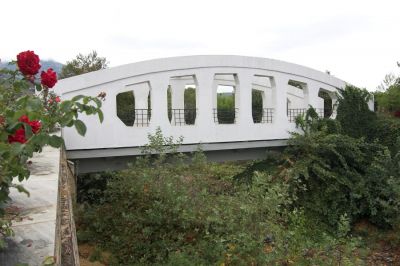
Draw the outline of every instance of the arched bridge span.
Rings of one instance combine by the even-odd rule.
[[[60,80],[55,90],[64,100],[80,94],[95,96],[104,91],[108,95],[103,105],[104,121],[101,125],[96,117],[81,117],[88,129],[85,137],[79,136],[75,129],[67,128],[63,129],[68,159],[88,162],[85,166],[81,163],[81,172],[88,172],[112,160],[114,165],[126,163],[121,159],[140,154],[140,147],[148,143],[148,135],[160,127],[165,136],[184,137],[182,151],[194,151],[199,143],[205,152],[214,152],[214,157],[227,156],[224,152],[234,150],[237,158],[254,156],[253,151],[264,152],[266,147],[283,146],[291,131],[295,131],[294,117],[303,112],[309,104],[316,108],[321,116],[334,116],[335,91],[345,86],[345,82],[328,74],[302,66],[272,59],[238,56],[189,56],[158,59],[135,63],[98,71],[66,79]],[[231,96],[230,106],[224,106]]]

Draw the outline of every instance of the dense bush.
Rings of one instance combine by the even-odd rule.
[[[319,217],[328,224],[336,226],[341,216],[346,215],[353,221],[364,217],[381,226],[392,225],[397,222],[400,211],[400,181],[394,170],[396,163],[397,157],[392,158],[386,146],[376,143],[369,143],[362,139],[356,139],[340,133],[332,133],[332,128],[324,126],[327,122],[312,114],[316,111],[309,109],[306,119],[298,118],[297,124],[303,128],[303,134],[294,133],[293,138],[289,140],[289,146],[286,152],[290,163],[291,189],[298,199],[295,205],[303,207],[315,217]]]
[[[400,137],[400,119],[395,118],[382,114],[378,115],[371,133],[374,140],[375,140],[382,145],[387,146],[393,155],[400,151],[396,145],[397,141]]]
[[[395,142],[398,124],[385,128],[390,123],[365,110],[368,94],[353,87],[341,92],[340,120],[320,119],[314,109],[309,109],[304,117],[296,117],[296,124],[303,132],[293,134],[283,155],[275,154],[266,160],[248,164],[211,164],[206,162],[203,153],[197,153],[192,161],[181,155],[168,155],[175,153],[179,144],[172,139],[163,137],[159,129],[155,135],[149,135],[150,144],[144,148],[145,158],[136,161],[128,170],[114,173],[105,179],[100,175],[94,176],[101,179],[100,189],[93,190],[85,201],[92,205],[82,204],[78,214],[78,237],[81,242],[87,241],[113,253],[111,265],[217,265],[363,265],[358,256],[353,252],[359,244],[359,240],[351,237],[351,223],[364,218],[380,226],[392,226],[399,224],[400,202],[400,138]],[[356,104],[355,112],[351,112],[350,104]],[[350,120],[355,120],[359,128],[351,124]],[[387,146],[393,149],[391,154]]]
[[[345,89],[340,89],[338,95],[337,119],[342,127],[343,133],[352,137],[358,138],[363,137],[371,138],[370,133],[374,128],[374,124],[376,119],[376,115],[373,111],[369,110],[368,103],[369,100],[372,99],[372,95],[364,89],[362,90],[356,87],[348,85]]]
[[[133,265],[138,264],[177,265],[285,265],[290,262],[304,263],[311,262],[318,264],[328,261],[338,261],[331,253],[336,252],[335,247],[340,244],[338,240],[318,229],[313,221],[307,220],[302,209],[289,208],[292,203],[289,193],[289,184],[283,180],[263,172],[247,173],[253,176],[251,184],[239,184],[231,178],[245,169],[247,165],[227,164],[212,164],[205,162],[203,153],[197,153],[190,164],[185,163],[188,159],[179,155],[175,158],[165,155],[165,149],[161,156],[144,158],[136,161],[128,170],[117,172],[108,180],[103,196],[96,204],[81,205],[77,215],[78,237],[81,242],[89,241],[113,254],[110,265]],[[147,147],[147,151],[158,149],[160,144],[171,141],[169,138],[162,138],[159,131],[155,136],[150,136],[152,144]],[[346,217],[342,217],[341,228],[348,228]],[[340,229],[342,238],[348,233],[348,229]],[[315,248],[321,253],[312,255]],[[340,258],[349,258],[349,254]]]
[[[77,178],[77,201],[80,203],[86,203],[90,204],[97,203],[101,203],[104,196],[104,192],[107,186],[107,181],[112,178],[113,172],[101,172],[103,173],[85,174],[79,175]]]

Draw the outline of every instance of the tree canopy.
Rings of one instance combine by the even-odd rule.
[[[71,61],[67,61],[66,65],[63,66],[61,72],[59,76],[60,79],[66,78],[91,72],[107,68],[108,63],[105,57],[99,57],[96,51],[93,51],[87,55],[79,54]]]

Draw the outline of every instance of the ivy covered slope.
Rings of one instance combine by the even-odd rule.
[[[63,146],[63,138],[49,133],[57,127],[75,127],[80,134],[84,135],[86,131],[85,125],[79,118],[79,114],[92,115],[97,114],[102,122],[103,115],[100,109],[102,105],[101,101],[105,97],[99,98],[80,95],[70,100],[63,100],[51,91],[57,81],[57,74],[50,68],[40,72],[41,68],[39,56],[32,51],[24,51],[17,55],[17,60],[9,64],[17,67],[0,68],[0,220],[1,228],[0,248],[4,243],[3,238],[11,234],[10,226],[11,221],[5,220],[4,205],[9,199],[10,188],[14,187],[27,193],[22,186],[13,184],[14,177],[21,181],[29,178],[30,173],[27,164],[28,159],[32,157],[35,152],[39,152],[46,144],[57,148]]]

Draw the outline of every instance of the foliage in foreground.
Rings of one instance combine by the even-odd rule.
[[[90,205],[83,203],[78,213],[78,237],[81,242],[89,241],[114,254],[110,265],[154,264],[159,265],[254,265],[279,265],[293,262],[305,264],[351,260],[351,248],[337,249],[346,239],[355,245],[356,241],[346,237],[349,230],[348,217],[342,216],[338,228],[339,237],[335,238],[317,228],[313,221],[307,219],[302,209],[291,208],[292,202],[288,183],[265,172],[255,172],[251,184],[240,184],[231,178],[245,169],[245,165],[221,164],[210,164],[205,162],[202,154],[198,153],[190,164],[182,163],[188,160],[181,155],[171,158],[163,154],[154,159],[147,158],[136,161],[129,170],[118,172],[108,178],[106,188],[99,201]],[[152,140],[159,143],[161,139],[155,136]]]
[[[352,221],[356,221],[361,218],[366,218],[370,221],[380,226],[392,226],[397,223],[400,211],[400,180],[398,174],[398,162],[399,154],[392,157],[387,147],[377,143],[370,143],[362,139],[353,138],[347,135],[338,133],[340,128],[327,127],[328,123],[335,123],[329,120],[319,119],[314,109],[310,108],[307,112],[305,119],[299,118],[297,124],[304,129],[303,134],[294,133],[289,142],[290,147],[286,150],[286,154],[290,159],[290,180],[292,192],[296,195],[297,199],[296,205],[304,207],[306,211],[311,212],[313,216],[318,217],[331,226],[336,226],[343,214]]]
[[[33,156],[34,152],[41,152],[43,147],[47,145],[58,148],[64,143],[62,138],[50,132],[56,127],[75,127],[79,134],[84,135],[86,131],[86,125],[79,119],[79,115],[98,115],[100,120],[103,121],[103,114],[101,110],[101,100],[95,97],[78,95],[69,100],[62,101],[52,90],[57,81],[56,73],[50,68],[40,73],[40,79],[36,76],[41,68],[39,57],[32,50],[19,53],[16,61],[9,64],[18,66],[13,70],[0,68],[0,249],[5,246],[4,237],[12,235],[11,222],[5,215],[5,205],[9,200],[10,188],[15,188],[19,191],[29,194],[20,184],[14,182],[16,178],[20,182],[29,178],[30,172],[28,160]]]
[[[372,100],[372,95],[368,91],[364,89],[362,90],[356,87],[348,85],[343,89],[339,89],[338,97],[337,118],[336,116],[337,121],[341,124],[343,133],[344,134],[355,138],[366,137],[370,139],[373,137],[368,133],[373,131],[374,127],[374,123],[376,119],[376,114],[368,108],[368,101]]]
[[[161,152],[154,158],[148,157],[133,164],[129,170],[95,177],[102,180],[102,186],[88,194],[87,202],[92,205],[82,204],[79,213],[79,239],[83,242],[88,241],[114,254],[110,265],[143,264],[168,265],[361,265],[369,263],[368,246],[361,238],[352,237],[352,232],[359,235],[371,233],[359,229],[352,231],[352,226],[360,221],[370,221],[381,227],[398,227],[400,208],[400,137],[396,142],[397,125],[365,111],[367,97],[362,90],[353,88],[342,93],[342,108],[338,110],[342,118],[337,120],[319,119],[314,109],[308,110],[305,117],[297,117],[296,122],[303,134],[294,133],[287,149],[282,156],[249,165],[211,164],[205,162],[201,152],[196,155],[190,165],[184,164],[188,159],[180,155],[172,158],[166,154],[177,149],[171,138],[164,138],[159,130],[149,138],[151,143],[146,148],[147,152]],[[343,128],[350,125],[349,120],[356,120],[361,127]],[[354,103],[359,103],[358,108],[352,111],[349,106]],[[399,246],[400,238],[393,237],[394,244]],[[91,188],[89,179],[85,179],[86,187]]]

